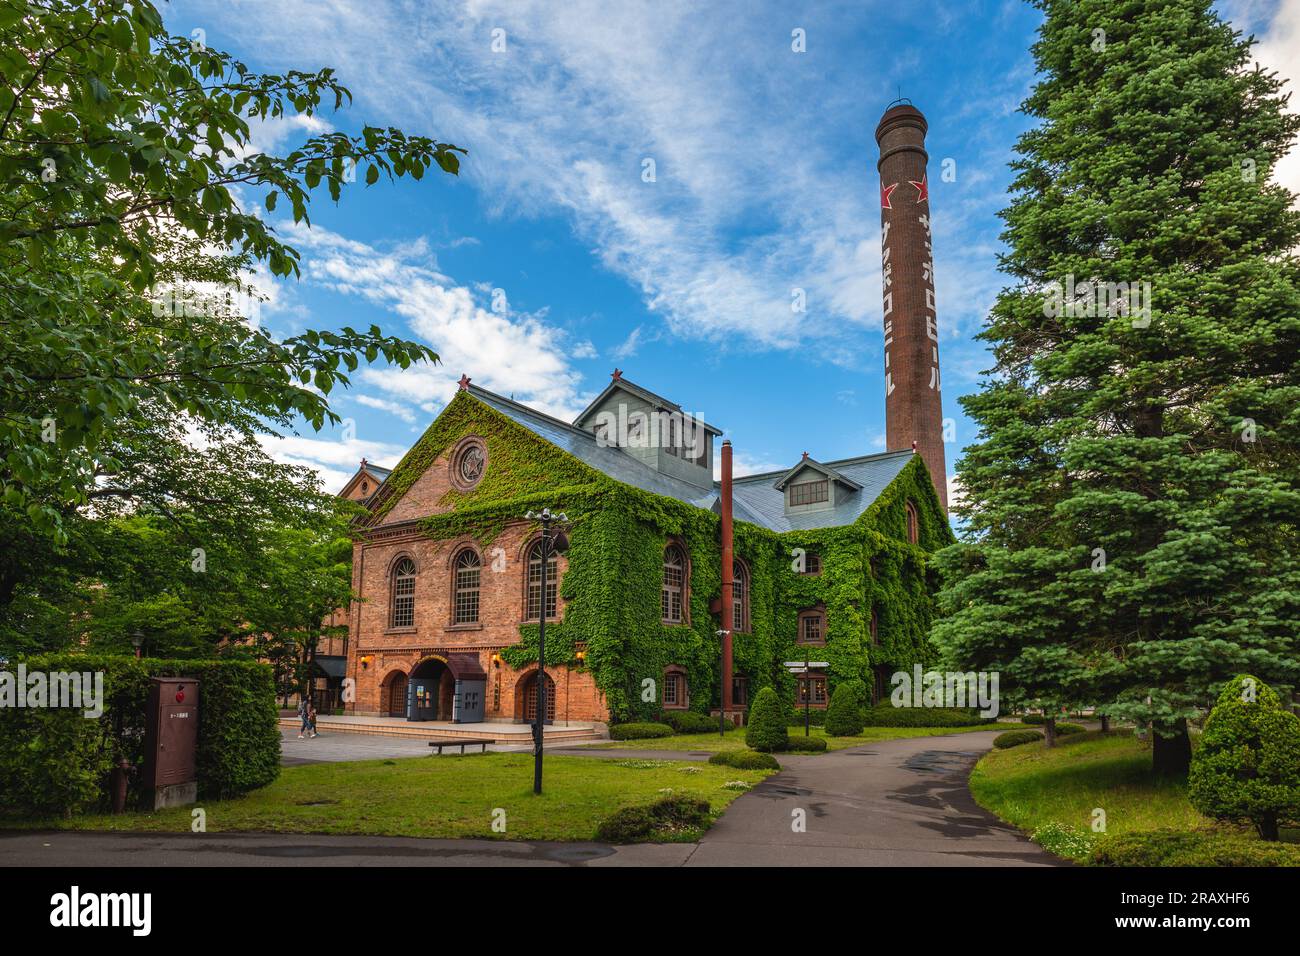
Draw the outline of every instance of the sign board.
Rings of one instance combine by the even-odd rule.
[[[807,668],[826,668],[830,666],[829,662],[815,661],[805,662],[801,661],[784,662],[785,667],[793,671],[801,671]]]

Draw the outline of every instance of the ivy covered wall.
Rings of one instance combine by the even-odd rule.
[[[618,483],[466,393],[460,392],[391,474],[367,524],[374,527],[426,470],[467,435],[479,436],[487,446],[488,464],[482,481],[472,491],[449,490],[438,503],[441,512],[419,519],[421,532],[438,540],[472,534],[485,550],[504,527],[545,506],[570,517],[568,567],[559,587],[566,604],[564,621],[547,625],[547,664],[589,667],[616,721],[657,716],[663,669],[671,664],[686,668],[690,708],[703,712],[718,705],[720,649],[709,604],[720,592],[719,519],[714,513]],[[733,637],[737,673],[748,677],[751,696],[766,685],[794,704],[794,681],[781,662],[804,658],[804,647],[796,642],[798,611],[823,603],[826,611],[826,645],[810,648],[812,658],[829,661],[828,692],[844,680],[860,679],[871,685],[874,664],[910,669],[913,662],[930,663],[936,655],[926,639],[932,613],[925,554],[951,542],[951,533],[919,455],[909,463],[875,503],[850,527],[781,534],[739,521],[735,523],[735,553],[750,569],[750,631]],[[663,550],[670,539],[683,545],[690,564],[687,623],[663,625],[660,607]],[[520,624],[520,643],[502,652],[507,664],[520,668],[537,660],[537,624]],[[822,573],[804,576],[794,571],[794,547],[819,555]],[[919,546],[907,544],[906,500],[917,507]],[[877,611],[879,643],[872,645],[869,625],[872,606]],[[653,680],[654,700],[644,701],[646,679]]]

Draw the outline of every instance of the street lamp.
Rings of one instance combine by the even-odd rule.
[[[144,642],[144,635],[142,631],[137,630],[132,635],[131,642],[135,650],[135,658],[140,660],[142,652],[142,646]]]
[[[552,514],[548,507],[539,512],[527,511],[525,518],[541,522],[539,625],[537,685],[537,705],[533,729],[534,743],[534,794],[541,794],[544,730],[546,708],[545,639],[547,580],[547,566],[551,556],[568,550],[568,537],[561,531],[552,538],[550,532],[550,522],[555,521],[567,524],[569,519],[566,513]]]
[[[725,688],[722,684],[726,679],[725,667],[720,667],[720,736],[725,736],[726,722],[726,714],[725,709],[726,697]],[[720,644],[720,649],[724,647],[726,638],[731,632],[727,629],[719,629],[715,631],[715,636],[719,638]]]

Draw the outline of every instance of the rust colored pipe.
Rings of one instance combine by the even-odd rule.
[[[721,449],[721,483],[720,506],[722,618],[721,628],[726,631],[722,640],[722,710],[724,715],[732,709],[733,648],[731,631],[734,624],[734,573],[732,507],[732,446],[730,440],[724,440]]]

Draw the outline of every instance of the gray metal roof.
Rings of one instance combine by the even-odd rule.
[[[914,452],[907,450],[822,463],[863,488],[832,509],[788,515],[784,514],[784,495],[772,485],[785,471],[735,478],[733,485],[733,511],[736,519],[777,531],[803,530],[848,525],[855,521],[909,462]],[[718,508],[719,482],[709,491],[659,472],[619,448],[599,445],[594,434],[472,384],[467,389],[473,397],[609,477],[636,488],[716,512]]]

